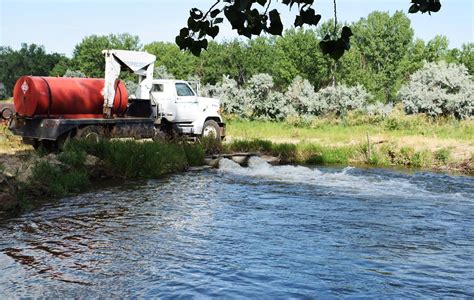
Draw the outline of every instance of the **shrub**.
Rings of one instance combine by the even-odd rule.
[[[288,115],[293,113],[292,106],[289,104],[285,95],[279,92],[273,91],[274,85],[273,78],[267,74],[256,74],[249,81],[246,93],[249,100],[249,107],[252,111],[252,117],[268,120],[283,120]]]
[[[474,115],[474,82],[469,76],[467,68],[462,65],[450,64],[442,61],[437,63],[428,63],[423,68],[412,75],[408,84],[402,87],[398,94],[398,98],[402,100],[406,113],[410,114],[425,113],[430,116],[453,115],[457,118],[462,119],[470,117]]]
[[[320,114],[334,113],[337,115],[345,115],[349,110],[361,109],[366,106],[371,97],[371,95],[367,92],[363,86],[359,85],[352,87],[348,87],[344,85],[340,85],[335,87],[331,86],[322,89],[316,93],[315,105],[317,105],[320,109]]]
[[[222,81],[215,86],[207,85],[203,88],[203,94],[210,97],[215,97],[221,100],[221,105],[224,111],[224,112],[237,115],[244,118],[247,114],[247,104],[246,95],[245,91],[239,88],[236,81],[226,76],[224,76]]]
[[[78,70],[73,70],[67,69],[63,77],[78,78],[86,78],[86,75],[82,72]]]
[[[174,75],[168,72],[168,70],[165,65],[161,65],[154,68],[154,78],[159,79],[174,79]]]
[[[440,148],[442,149],[437,150],[434,154],[435,159],[438,161],[442,163],[446,163],[450,160],[451,152],[449,149],[445,148]]]
[[[386,117],[390,115],[393,110],[393,104],[391,103],[385,104],[381,102],[376,102],[365,107],[364,111],[367,115],[372,116],[377,116]]]
[[[262,140],[256,139],[254,140],[237,140],[227,145],[226,144],[227,151],[236,152],[255,152],[270,153],[272,150],[273,143],[269,141],[265,140]]]
[[[205,153],[205,149],[200,145],[198,144],[184,143],[183,146],[185,154],[187,161],[190,166],[200,166],[204,164]]]
[[[59,166],[53,165],[46,161],[41,161],[33,167],[31,181],[38,186],[38,188],[44,189],[46,193],[55,196],[63,196],[73,192],[78,192],[85,189],[88,186],[89,182],[88,176],[86,171],[76,170],[64,170]]]
[[[285,95],[289,102],[294,108],[299,115],[320,115],[326,108],[325,103],[323,103],[316,101],[316,93],[313,87],[308,80],[304,79],[299,76],[297,76],[290,85]],[[321,104],[325,104],[322,107]]]
[[[134,95],[138,87],[138,83],[135,82],[130,80],[125,80],[124,83],[125,86],[129,95],[129,96]]]

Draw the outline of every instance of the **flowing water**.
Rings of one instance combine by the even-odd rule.
[[[245,169],[225,159],[218,170],[185,173],[158,180],[136,183],[63,199],[16,218],[0,221],[0,293],[1,297],[90,297],[113,298],[121,297],[172,298],[176,296],[202,298],[333,298],[348,297],[435,298],[444,297],[467,298],[474,297],[474,178],[430,173],[407,174],[389,170],[346,168],[312,168],[288,166],[273,167],[254,157]]]

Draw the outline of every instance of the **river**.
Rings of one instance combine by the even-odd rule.
[[[408,173],[393,170],[349,168],[286,166],[273,167],[254,157],[246,169],[228,160],[222,162],[220,169],[184,173],[157,180],[134,182],[52,202],[21,216],[0,221],[0,293],[1,297],[96,298],[142,297],[149,298],[286,298],[340,298],[351,297],[374,298],[407,298],[474,297],[474,178],[423,172]]]

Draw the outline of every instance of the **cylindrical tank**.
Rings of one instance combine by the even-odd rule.
[[[14,89],[14,104],[16,112],[21,116],[28,117],[39,116],[76,119],[79,118],[101,118],[103,115],[103,107],[104,101],[103,92],[105,83],[105,79],[79,78],[47,77],[23,76],[17,80]],[[125,85],[121,81],[117,81],[116,86],[116,93],[112,113],[116,115],[124,115],[128,102],[128,96]]]

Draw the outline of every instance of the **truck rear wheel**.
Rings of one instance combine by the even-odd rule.
[[[104,138],[105,138],[105,131],[103,127],[95,125],[90,125],[80,129],[79,128],[75,136],[76,139],[83,139],[97,142],[97,143]]]
[[[209,137],[214,136],[215,139],[219,141],[221,140],[221,131],[220,127],[216,121],[212,120],[207,120],[204,124],[203,126],[202,137]]]

